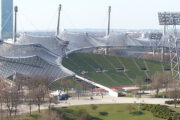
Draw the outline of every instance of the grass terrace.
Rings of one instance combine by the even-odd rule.
[[[165,70],[164,69],[164,67],[169,67],[168,63],[163,63],[156,61],[149,60],[139,59],[124,57],[108,55],[104,55],[89,53],[73,53],[69,55],[68,54],[68,58],[63,58],[62,64],[69,69],[82,76],[90,78],[91,80],[106,86],[110,87],[119,86],[124,86],[137,84],[135,82],[136,77],[137,78],[144,78],[142,79],[148,78],[156,72]],[[125,68],[126,72],[118,72],[117,73],[116,68]],[[104,72],[96,72],[97,67],[98,68],[103,68]],[[142,68],[146,68],[148,70],[142,70]],[[81,72],[84,71],[84,73]]]

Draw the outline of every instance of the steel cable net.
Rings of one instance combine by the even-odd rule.
[[[17,43],[22,44],[37,44],[41,45],[50,51],[59,56],[63,56],[65,52],[65,50],[68,44],[68,41],[64,41],[59,38],[55,36],[36,36],[30,35],[23,33],[25,34],[21,34],[20,38],[17,41]]]
[[[68,74],[62,70],[59,66],[51,64],[45,61],[41,58],[37,56],[31,56],[33,57],[19,58],[10,58],[0,57],[0,73],[6,78],[14,74],[14,72],[28,76],[34,76],[39,75],[48,76],[50,79],[55,80],[61,77],[65,77],[70,75]]]
[[[64,57],[67,50],[67,52],[69,51],[73,52],[81,49],[90,48],[110,46],[144,46],[137,40],[133,39],[126,34],[111,34],[108,38],[102,37],[96,37],[92,35],[88,35],[87,33],[72,33],[64,32],[57,37],[57,36],[36,36],[25,34],[21,34],[20,38],[18,38],[16,43],[12,43],[0,42],[0,50],[1,48],[0,57],[0,72],[3,76],[4,77],[8,77],[14,74],[14,72],[15,72],[29,76],[40,75],[48,75],[52,81],[62,77],[71,76],[75,73],[63,67],[61,63],[63,55]]]
[[[95,39],[99,42],[105,43],[103,44],[106,46],[143,46],[143,44],[139,41],[130,37],[128,34],[124,34],[115,33],[111,34],[107,37],[101,38],[103,37],[99,38],[95,38],[94,36],[94,40]]]

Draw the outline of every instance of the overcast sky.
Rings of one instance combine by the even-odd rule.
[[[62,4],[61,24],[61,28],[65,29],[72,28],[107,28],[107,16],[108,6],[111,5],[112,7],[111,27],[119,29],[141,29],[162,28],[158,25],[158,21],[157,14],[159,12],[169,11],[173,11],[177,12],[180,11],[180,0],[14,0],[14,4],[19,6],[18,20],[18,24],[19,30],[54,30],[56,29],[58,9],[58,4]]]

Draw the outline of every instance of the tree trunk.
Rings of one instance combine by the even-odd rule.
[[[177,99],[176,98],[174,99],[175,109],[177,106]]]
[[[159,88],[157,88],[156,90],[156,94],[158,97],[159,92]]]
[[[9,115],[11,119],[12,111],[13,110],[9,110]]]
[[[17,114],[17,105],[15,108],[15,117]]]
[[[38,111],[40,114],[40,104],[38,104]]]
[[[2,100],[1,102],[1,114],[2,112]]]
[[[29,107],[30,113],[31,116],[31,107],[32,107],[30,102],[30,109]]]
[[[79,101],[79,96],[80,96],[78,92],[78,99]]]

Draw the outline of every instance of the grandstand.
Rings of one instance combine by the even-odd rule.
[[[163,63],[156,61],[139,59],[131,58],[116,56],[107,55],[103,55],[88,53],[73,53],[69,55],[68,56],[68,57],[63,59],[62,64],[69,69],[82,76],[89,78],[89,79],[105,86],[111,87],[118,86],[124,86],[137,84],[135,82],[136,77],[137,78],[143,78],[144,80],[148,78],[153,74],[158,71],[162,71],[164,70],[162,66],[168,66],[168,64],[167,63]],[[97,67],[101,67],[106,71],[104,72],[96,72],[96,68],[99,68]],[[122,72],[117,72],[115,68],[124,68],[127,70]],[[86,71],[85,75],[77,71],[80,70]],[[146,70],[142,70],[142,68],[146,68]]]

